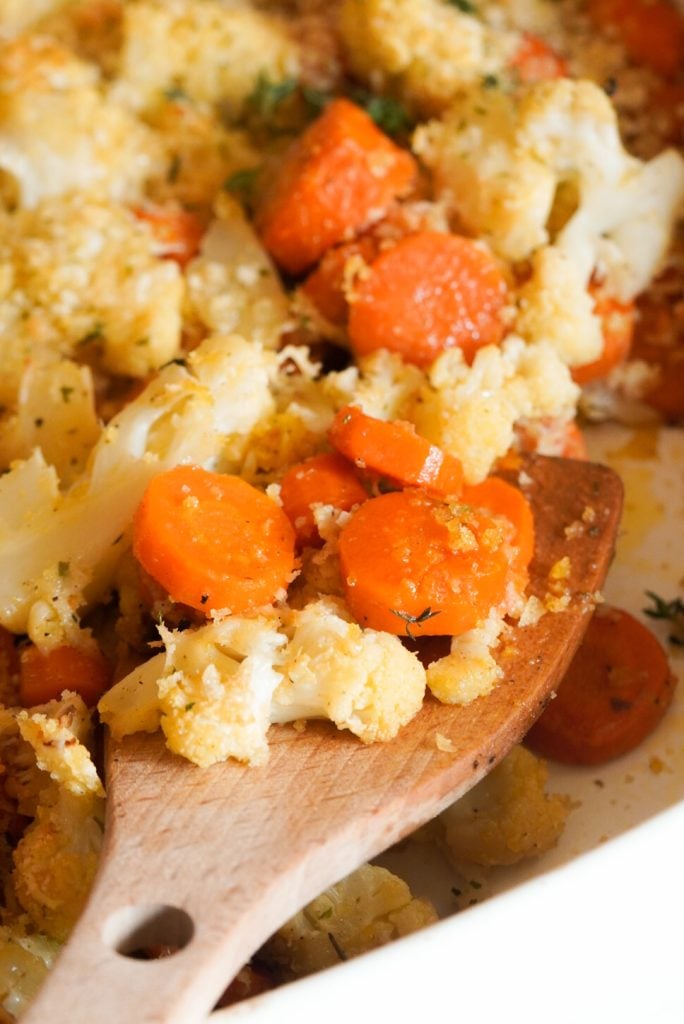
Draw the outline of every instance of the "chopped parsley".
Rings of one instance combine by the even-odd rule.
[[[412,129],[414,123],[407,110],[401,102],[389,96],[377,96],[360,89],[354,91],[351,96],[352,100],[362,107],[380,129],[390,136],[395,136],[408,133]]]
[[[433,610],[427,606],[419,615],[414,616],[409,613],[396,609],[391,609],[391,612],[401,619],[406,623],[406,634],[410,639],[415,640],[416,638],[412,631],[412,626],[419,626],[430,619],[440,614],[439,610]]]
[[[58,573],[59,577],[63,578],[69,574],[70,563],[67,561],[58,561],[57,565]]]
[[[247,98],[247,104],[253,111],[266,118],[272,116],[278,106],[286,99],[296,92],[299,84],[295,78],[288,78],[278,81],[272,81],[267,74],[261,71],[254,88]]]
[[[240,169],[228,177],[224,183],[224,189],[238,196],[242,199],[247,202],[251,201],[260,171],[259,167]]]
[[[73,387],[65,386],[61,386],[60,390],[62,397],[63,402],[69,403],[71,396],[75,390]]]
[[[669,601],[650,591],[645,591],[646,595],[653,603],[653,607],[643,608],[644,613],[652,619],[668,621],[678,629],[677,634],[672,634],[668,637],[669,643],[684,646],[684,602],[679,596]]]
[[[448,4],[455,7],[463,13],[473,15],[477,13],[477,8],[468,0],[447,0]]]

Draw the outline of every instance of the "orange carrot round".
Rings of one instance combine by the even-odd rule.
[[[594,312],[601,320],[603,340],[603,349],[600,356],[594,361],[572,369],[572,376],[575,383],[582,384],[604,377],[615,367],[626,359],[630,351],[634,332],[635,306],[632,301],[624,302],[610,296],[596,293]]]
[[[324,254],[319,264],[306,279],[301,286],[302,292],[329,323],[338,326],[344,325],[347,320],[349,308],[347,297],[347,285],[352,283],[351,277],[356,275],[354,270],[363,270],[364,266],[374,259],[378,251],[378,242],[368,234],[356,240],[331,248]]]
[[[534,550],[534,519],[531,507],[520,489],[495,476],[491,476],[478,484],[465,486],[460,500],[468,505],[487,510],[497,516],[505,516],[512,524],[515,531],[513,545],[517,549],[513,564],[521,571],[526,570],[532,558]]]
[[[282,479],[280,495],[284,511],[295,528],[299,544],[312,546],[321,542],[311,506],[316,503],[331,505],[346,512],[369,497],[354,469],[347,460],[334,453],[323,453],[312,457],[290,468]]]
[[[135,208],[133,212],[138,219],[148,225],[153,237],[158,255],[163,258],[174,259],[182,268],[198,253],[205,228],[194,213],[186,210],[176,204],[171,203],[166,205],[148,204]]]
[[[501,314],[506,301],[507,290],[504,275],[495,258],[473,240],[444,233],[425,231],[407,237],[377,257],[366,274],[357,283],[349,317],[349,336],[352,347],[359,356],[384,348],[397,352],[408,361],[422,366],[428,365],[444,350],[457,346],[461,348],[467,361],[471,362],[479,346],[500,343],[504,332]]]
[[[483,511],[438,500],[420,490],[409,489],[385,494],[369,500],[356,510],[340,534],[339,551],[345,598],[359,624],[399,635],[456,635],[472,628],[503,602],[511,575],[509,544],[512,528],[506,529],[502,521]]]
[[[30,707],[59,698],[62,692],[66,690],[78,692],[88,706],[94,706],[111,683],[111,672],[106,660],[98,650],[85,649],[70,645],[63,645],[43,651],[32,645],[23,649],[20,656],[19,699],[23,707]]]
[[[154,478],[148,486],[134,519],[133,551],[143,568],[166,589],[173,600],[208,613],[211,609],[227,609],[239,614],[273,602],[288,586],[294,567],[294,532],[289,520],[280,507],[266,495],[238,477],[213,473],[196,466],[178,466]]]
[[[522,39],[509,65],[517,74],[519,80],[523,83],[530,83],[569,76],[569,69],[567,63],[558,53],[541,38],[530,33],[523,33]]]
[[[595,612],[584,638],[558,690],[557,697],[547,707],[529,733],[526,741],[533,750],[553,760],[574,764],[599,764],[623,755],[637,746],[659,723],[671,701],[675,683],[665,652],[652,633],[624,610],[604,605]]]
[[[458,497],[463,486],[463,470],[460,461],[416,433],[414,426],[406,421],[385,421],[369,416],[354,406],[346,406],[338,412],[329,431],[329,437],[333,446],[360,469],[371,471],[404,486],[418,486],[441,496]]]
[[[613,30],[623,44],[628,54],[637,64],[641,64],[666,77],[674,77],[684,64],[684,19],[674,4],[666,0],[589,0],[588,7],[589,17],[601,28]]]
[[[265,246],[283,268],[293,274],[298,274],[314,264],[328,248],[347,239],[380,217],[395,198],[408,192],[416,176],[416,165],[412,156],[397,146],[379,129],[362,109],[345,99],[333,100],[286,154],[273,181],[265,191],[256,213],[257,227]]]

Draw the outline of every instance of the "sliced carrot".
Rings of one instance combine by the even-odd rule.
[[[357,509],[340,533],[339,551],[345,597],[352,613],[360,624],[399,635],[453,635],[462,633],[473,627],[504,601],[512,571],[509,558],[511,530],[503,527],[503,521],[483,511],[441,501],[420,490],[408,489],[371,498]]]
[[[631,301],[623,302],[613,297],[595,292],[594,312],[601,320],[603,340],[603,350],[598,358],[590,363],[575,367],[572,371],[573,380],[580,385],[604,377],[615,367],[625,360],[629,354],[634,334],[635,312],[635,304]]]
[[[173,203],[165,205],[148,204],[135,208],[133,212],[138,219],[148,225],[153,237],[158,255],[163,258],[174,259],[182,268],[198,253],[204,232],[204,226],[196,215]]]
[[[570,74],[567,62],[552,47],[539,37],[530,33],[523,33],[520,44],[509,65],[517,74],[519,80],[524,84],[566,77]]]
[[[330,246],[351,238],[354,234],[381,217],[394,199],[408,192],[416,176],[416,163],[411,155],[397,146],[381,132],[362,109],[345,99],[333,100],[286,154],[273,181],[265,191],[256,213],[256,223],[265,246],[283,268],[293,274],[298,274],[314,264]]]
[[[481,509],[485,509],[497,516],[505,516],[513,525],[515,532],[513,543],[517,550],[513,564],[521,571],[526,570],[532,558],[534,550],[534,519],[531,507],[520,489],[495,476],[491,476],[478,484],[465,486],[461,498],[464,503]]]
[[[346,512],[369,497],[354,469],[346,459],[334,453],[323,453],[312,457],[292,467],[282,478],[280,495],[284,511],[295,529],[300,545],[315,545],[321,543],[312,508],[315,503],[326,504]]]
[[[359,356],[384,348],[397,352],[408,361],[422,366],[430,364],[444,350],[457,346],[461,348],[467,361],[471,362],[479,347],[500,342],[505,332],[501,314],[507,297],[506,281],[498,262],[482,246],[470,239],[444,233],[426,231],[417,233],[399,241],[394,247],[381,253],[356,285],[349,317],[349,336],[352,347]]]
[[[323,255],[319,264],[306,279],[300,289],[323,316],[333,325],[340,326],[346,324],[349,308],[347,295],[354,280],[376,256],[378,252],[378,243],[373,237],[366,235],[356,240],[330,249]]]
[[[559,688],[556,699],[551,702],[528,734],[526,742],[535,751],[550,759],[573,764],[599,764],[620,756],[635,748],[659,723],[671,701],[675,684],[664,650],[651,632],[624,610],[604,605],[596,611],[583,640]]]
[[[417,486],[440,496],[458,497],[463,487],[463,468],[459,460],[417,434],[413,425],[405,421],[385,421],[369,416],[354,406],[346,406],[338,412],[329,431],[329,437],[333,446],[360,469],[370,471],[404,486]]]
[[[66,690],[78,692],[88,706],[94,706],[111,683],[111,671],[103,655],[97,650],[91,650],[69,645],[63,645],[43,651],[32,645],[22,650],[20,658],[19,698],[23,707],[30,707],[56,699]]]
[[[598,27],[614,32],[623,44],[629,56],[637,63],[645,66],[666,77],[675,76],[684,63],[684,20],[674,4],[666,0],[589,0],[588,5],[589,16]]]
[[[215,609],[227,609],[239,614],[273,602],[288,586],[294,567],[294,532],[289,520],[280,507],[266,495],[238,477],[214,473],[197,466],[178,466],[154,478],[148,486],[134,518],[133,551],[144,569],[165,588],[173,600],[205,612]]]

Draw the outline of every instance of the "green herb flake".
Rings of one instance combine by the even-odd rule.
[[[267,74],[261,72],[258,77],[254,89],[247,98],[247,105],[256,112],[265,117],[271,116],[282,102],[293,94],[298,88],[298,81],[293,78],[287,78],[276,82],[271,80]]]
[[[410,639],[415,640],[416,638],[412,631],[413,626],[419,626],[441,613],[438,609],[433,611],[430,607],[426,607],[419,615],[415,616],[409,613],[396,609],[390,609],[390,611],[406,623],[406,634]]]
[[[61,579],[67,576],[69,572],[70,564],[68,561],[58,561],[57,566],[58,574]]]
[[[190,702],[185,705],[184,711],[187,712],[191,711],[195,706],[197,702]]]
[[[323,91],[307,86],[301,86],[301,94],[311,113],[316,116],[322,112],[325,107],[331,101],[331,95]]]
[[[63,402],[69,403],[71,396],[74,392],[75,388],[67,386],[61,386],[60,390],[62,397]]]
[[[500,82],[497,76],[492,74],[488,74],[483,77],[482,82],[482,87],[485,89],[494,89],[499,87]]]
[[[96,322],[90,330],[80,339],[76,343],[77,347],[85,346],[86,345],[102,339],[104,335],[104,325],[100,322]]]
[[[168,183],[171,184],[175,183],[178,179],[182,168],[182,160],[178,154],[174,154],[171,159],[167,171],[166,178]]]
[[[224,183],[224,190],[235,194],[248,201],[252,198],[258,177],[260,173],[260,168],[256,167],[240,169],[228,177]]]
[[[321,920],[329,919],[333,915],[333,910],[332,905],[318,915],[318,919]]]
[[[654,619],[659,619],[672,621],[676,621],[678,617],[684,615],[684,601],[678,597],[668,601],[651,591],[645,591],[646,595],[653,603],[653,608],[643,608],[643,613]]]
[[[455,7],[463,13],[473,15],[477,14],[477,8],[468,0],[447,0],[448,5]]]
[[[392,97],[374,95],[362,89],[353,90],[351,98],[362,107],[378,127],[387,134],[391,136],[396,136],[408,133],[414,125],[413,121],[407,110],[401,102]]]

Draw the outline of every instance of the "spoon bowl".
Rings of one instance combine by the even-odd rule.
[[[303,733],[286,726],[271,728],[271,757],[265,767],[251,768],[230,762],[202,770],[166,751],[161,735],[138,734],[107,745],[108,810],[101,867],[86,909],[45,985],[25,1017],[24,1024],[90,1024],[95,1015],[100,1024],[192,1024],[205,1019],[229,981],[272,932],[319,892],[421,825],[479,781],[523,736],[551,697],[584,633],[612,557],[622,504],[622,485],[612,470],[590,463],[530,456],[518,475],[535,513],[536,539],[529,591],[543,601],[551,591],[550,570],[562,557],[569,557],[569,573],[555,602],[563,609],[543,613],[535,623],[514,630],[498,658],[505,675],[490,695],[463,706],[446,706],[428,697],[419,715],[390,743],[367,746],[324,723],[309,723]],[[174,955],[145,962],[130,955],[150,945],[178,949]]]

